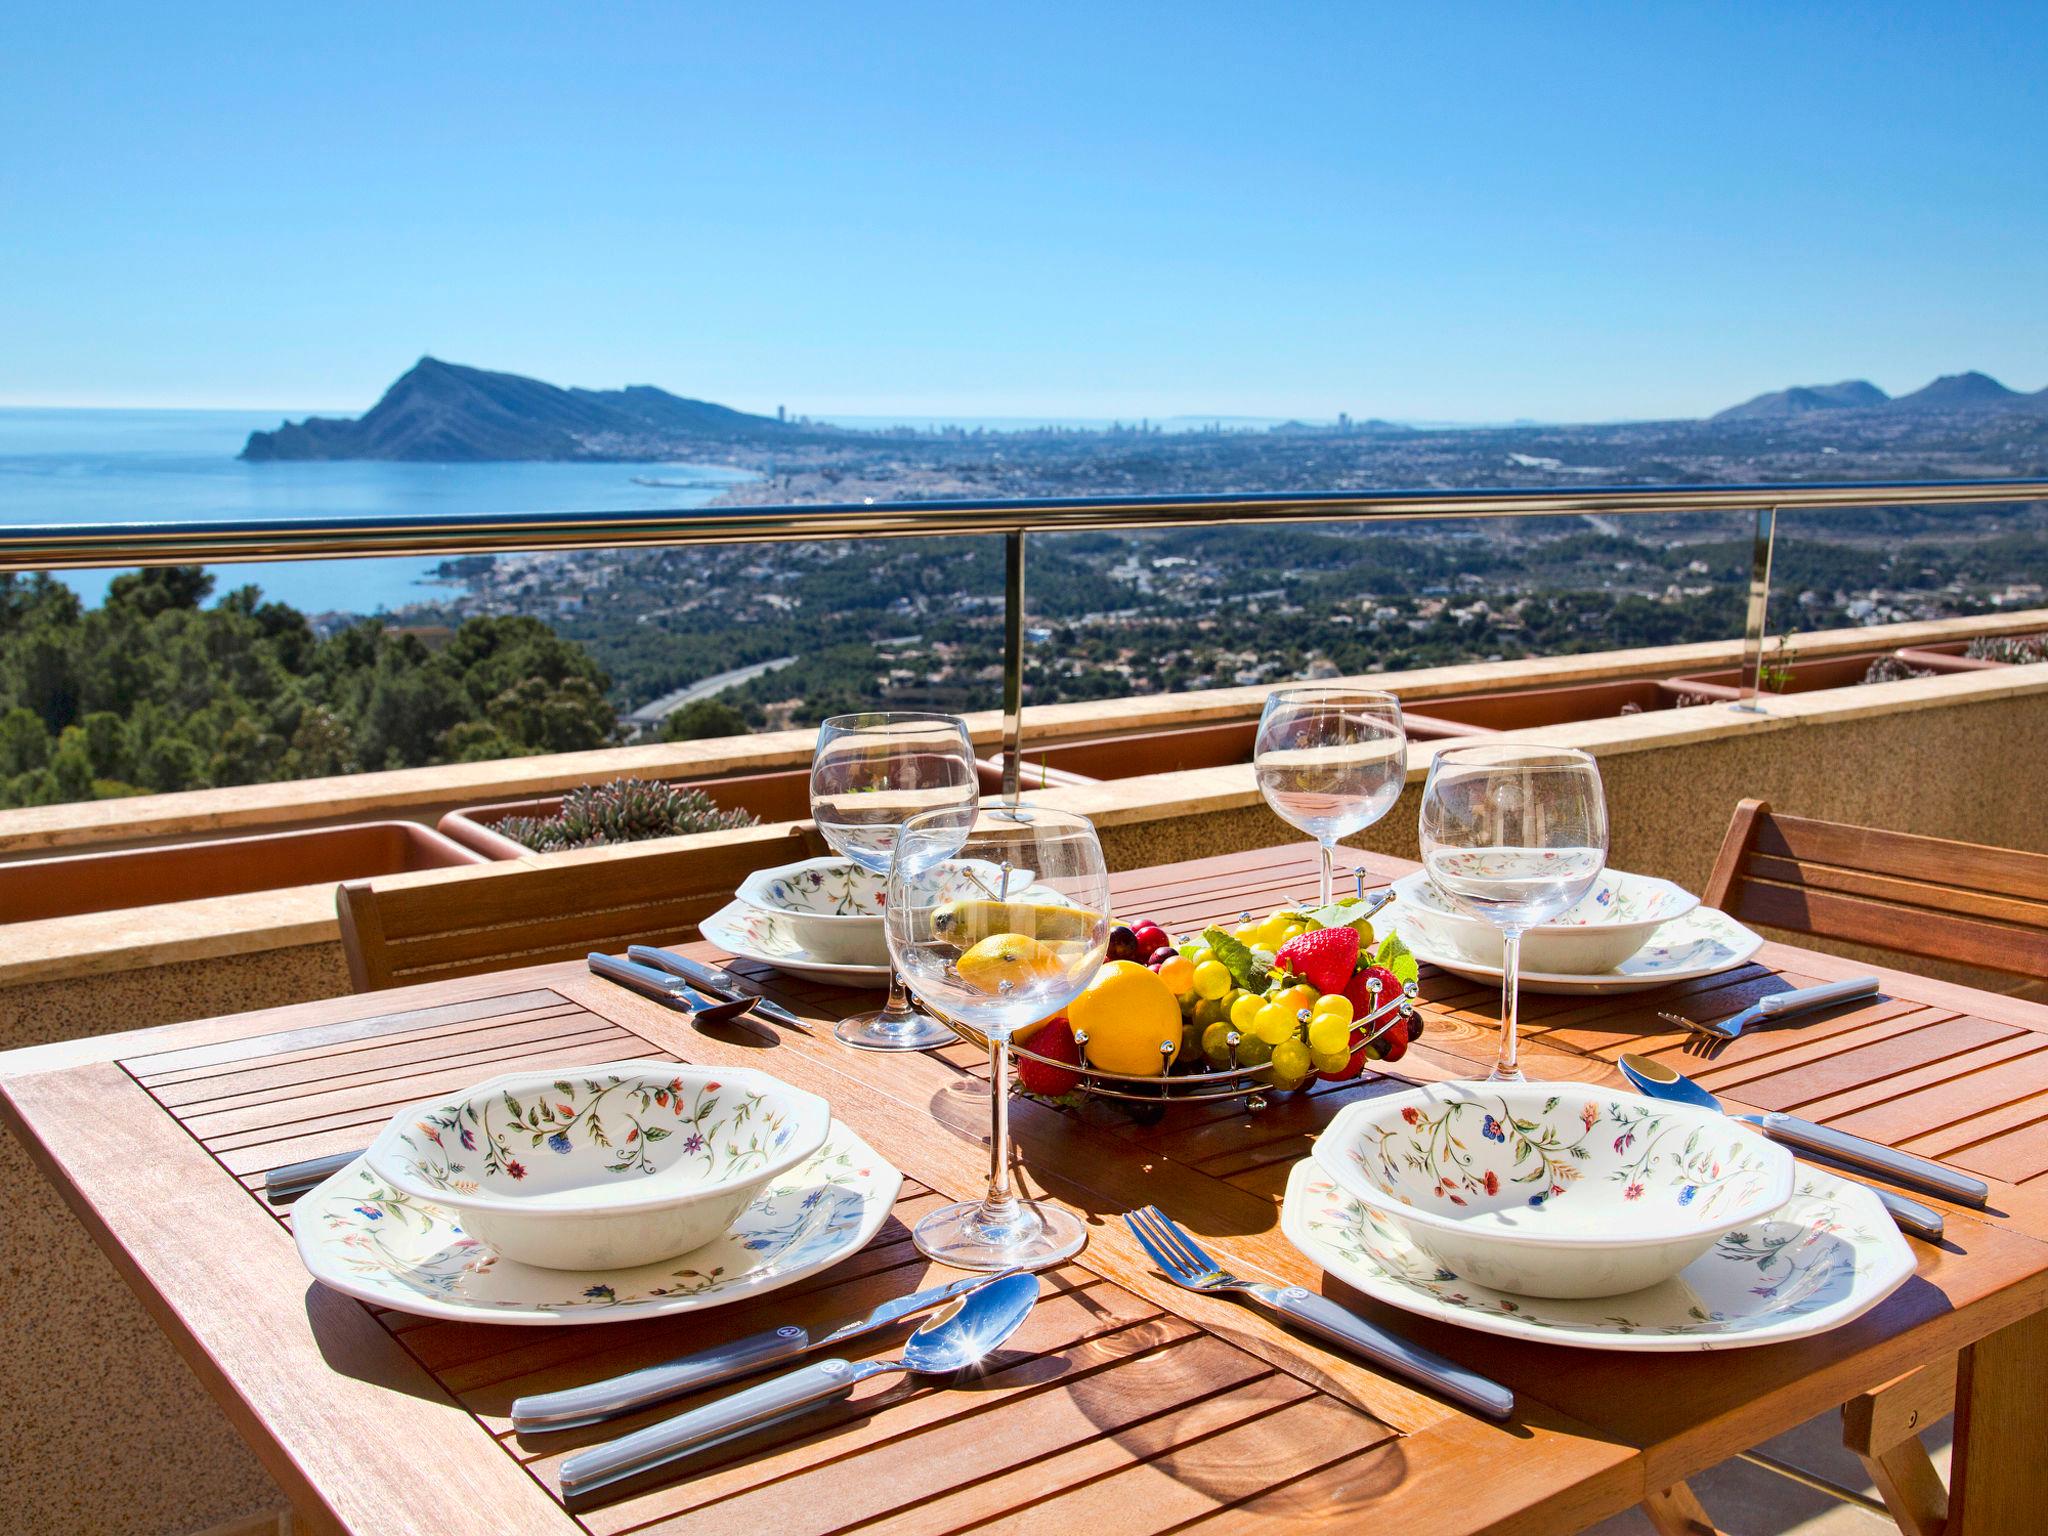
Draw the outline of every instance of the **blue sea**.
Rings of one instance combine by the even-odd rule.
[[[507,463],[450,465],[371,462],[245,463],[236,458],[251,430],[275,428],[287,413],[273,411],[0,408],[0,525],[137,522],[572,510],[676,509],[705,505],[733,483],[753,478],[748,471],[708,465]],[[429,581],[438,559],[388,558],[216,566],[216,595],[248,583],[308,613],[373,613],[443,596],[449,588]],[[115,571],[83,571],[63,578],[89,601],[98,603]]]

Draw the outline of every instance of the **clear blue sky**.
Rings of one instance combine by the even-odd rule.
[[[754,409],[849,413],[1148,415],[1213,412],[1467,419],[1593,419],[1699,413],[1781,384],[1865,376],[1896,392],[1974,366],[2027,390],[2048,384],[2048,20],[2040,4],[1068,5],[443,5],[82,5],[18,9],[0,53],[0,402],[362,408],[421,353],[596,387],[644,381]]]

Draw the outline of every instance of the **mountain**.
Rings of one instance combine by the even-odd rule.
[[[1972,371],[1956,375],[1942,376],[1917,391],[1898,397],[1891,402],[1891,408],[1899,411],[1942,410],[1965,410],[2003,407],[2021,404],[2028,398],[1981,372]]]
[[[1710,420],[1727,421],[1788,417],[1826,410],[1875,407],[1886,404],[1890,398],[1882,389],[1864,380],[1850,380],[1832,384],[1794,387],[1761,395],[1715,414]]]
[[[646,384],[608,391],[565,389],[513,374],[491,372],[423,357],[361,418],[312,418],[251,434],[240,457],[250,461],[364,459],[451,462],[588,459],[657,460],[694,448],[772,445],[814,440],[834,434],[675,395]]]

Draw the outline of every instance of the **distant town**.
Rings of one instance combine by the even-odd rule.
[[[1736,631],[1748,525],[1732,518],[1635,516],[1375,525],[1328,524],[1036,537],[1030,557],[1031,699],[1047,702],[1725,636]],[[1860,382],[1782,390],[1700,421],[1429,430],[1350,420],[1255,429],[856,433],[757,416],[663,451],[748,466],[757,474],[720,498],[730,504],[1409,487],[1562,486],[2015,476],[2048,474],[2048,394],[2021,395],[1981,375],[1962,374],[1895,401]],[[450,594],[393,616],[425,633],[479,615],[539,616],[598,660],[626,734],[657,734],[687,710],[705,731],[801,723],[847,707],[992,708],[1000,674],[1001,568],[995,540],[953,539],[479,557],[447,563]],[[1908,509],[1789,517],[1781,529],[1773,625],[1784,631],[2036,605],[2048,576],[2048,507],[2025,504],[1981,509]],[[433,365],[431,412],[419,398],[387,410],[382,429],[413,443],[458,432],[466,370]]]

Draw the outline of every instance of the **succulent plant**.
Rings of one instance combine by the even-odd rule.
[[[583,785],[566,793],[557,812],[549,817],[508,817],[494,824],[496,831],[538,852],[550,852],[752,826],[759,819],[744,810],[722,810],[710,796],[698,788],[623,778],[600,785]]]
[[[1881,656],[1870,663],[1862,680],[1866,685],[1935,675],[1930,669],[1916,668],[1894,656]]]
[[[2048,660],[2048,634],[1982,637],[1972,640],[1963,653],[1967,658],[2021,665]]]

